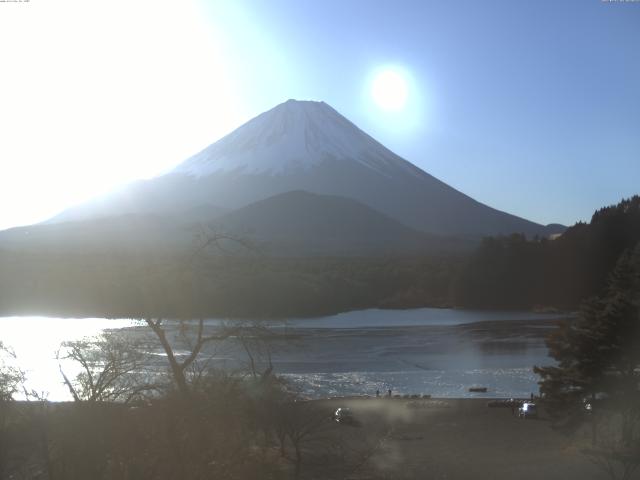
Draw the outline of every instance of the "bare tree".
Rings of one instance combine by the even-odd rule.
[[[145,319],[145,321],[157,337],[167,357],[173,381],[177,389],[183,396],[188,397],[190,393],[190,388],[187,375],[189,368],[193,366],[206,344],[211,342],[224,340],[231,336],[234,331],[226,328],[212,334],[207,335],[204,331],[204,318],[197,321],[194,337],[189,335],[190,327],[189,322],[185,321],[180,321],[179,326],[183,339],[190,339],[189,352],[184,358],[179,358],[169,340],[163,319]]]
[[[391,431],[389,425],[383,425],[385,427],[374,432],[370,430],[365,434],[358,428],[350,427],[340,428],[338,433],[326,446],[326,453],[320,459],[326,477],[335,478],[350,478],[369,467],[372,459],[382,454]]]
[[[640,452],[638,448],[631,450],[627,449],[623,450],[613,447],[608,448],[600,447],[584,449],[583,454],[597,466],[602,470],[607,473],[612,480],[629,480],[640,465]]]
[[[629,480],[640,467],[640,423],[639,410],[637,406],[633,406],[634,415],[625,410],[622,414],[619,410],[602,408],[600,412],[593,410],[591,415],[599,415],[598,428],[598,439],[596,443],[581,451],[585,456],[608,475],[613,480]],[[625,431],[625,435],[620,435],[621,431]]]
[[[8,451],[11,443],[7,441],[7,430],[12,417],[14,400],[14,395],[22,388],[25,377],[24,372],[16,366],[14,362],[16,357],[14,352],[0,341],[0,475],[4,475]]]
[[[7,402],[12,401],[15,394],[22,389],[25,378],[24,372],[15,365],[16,356],[13,350],[5,345],[0,340],[0,402]]]
[[[293,455],[292,462],[294,466],[294,475],[296,479],[300,478],[305,447],[315,443],[323,442],[328,438],[323,435],[331,424],[331,418],[324,410],[311,402],[305,401],[292,401],[285,403],[281,403],[273,413],[275,423],[276,433],[280,441],[281,453],[286,455],[286,440],[288,440],[293,448]]]
[[[282,397],[278,404],[269,406],[269,412],[272,419],[274,432],[279,443],[280,454],[291,462],[294,468],[293,476],[296,480],[305,477],[304,467],[311,467],[312,478],[350,478],[368,467],[372,458],[381,453],[389,436],[390,428],[387,424],[377,425],[373,428],[363,427],[360,421],[344,425],[333,421],[328,406],[322,402],[300,400],[291,394]]]
[[[127,403],[145,394],[157,389],[156,385],[143,378],[143,369],[145,356],[138,343],[113,333],[103,333],[98,340],[93,341],[87,340],[71,342],[66,342],[58,353],[59,369],[65,383],[75,401],[97,402],[116,401]],[[80,366],[80,372],[71,379],[65,372],[62,365],[62,361],[72,361]]]
[[[160,318],[145,318],[144,320],[151,329],[159,341],[167,357],[172,378],[178,391],[185,397],[189,395],[190,391],[187,373],[192,369],[197,367],[198,358],[204,347],[210,343],[227,339],[233,334],[241,331],[239,327],[224,326],[211,334],[205,334],[205,326],[203,318],[196,319],[195,332],[190,321],[180,320],[178,326],[182,341],[189,349],[189,353],[183,358],[178,358],[168,338],[165,320]],[[205,283],[209,254],[212,249],[219,253],[227,253],[230,245],[239,246],[247,251],[253,251],[252,245],[242,239],[222,233],[218,233],[201,226],[201,230],[196,234],[195,239],[196,244],[191,255],[185,261],[184,266],[192,271],[196,278],[193,288],[200,291],[196,298],[202,298],[206,296],[202,290]],[[199,369],[198,376],[202,374],[203,370]]]
[[[274,367],[272,361],[272,356],[274,352],[273,346],[275,341],[284,339],[284,337],[277,335],[269,325],[259,321],[237,323],[233,328],[235,337],[240,344],[247,357],[247,369],[250,375],[255,379],[259,378],[265,380],[272,375]]]

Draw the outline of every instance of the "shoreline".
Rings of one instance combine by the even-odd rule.
[[[225,320],[242,322],[243,321],[277,322],[291,320],[314,320],[329,317],[360,312],[375,311],[390,312],[397,311],[401,312],[426,309],[441,310],[449,310],[461,312],[495,313],[500,315],[509,314],[517,314],[546,315],[553,319],[560,320],[576,316],[578,311],[558,309],[554,307],[544,308],[535,307],[518,309],[510,308],[479,308],[441,304],[431,305],[383,306],[378,305],[340,310],[329,310],[311,314],[307,313],[266,316],[241,316],[219,312],[206,315],[204,320]],[[95,319],[143,321],[146,317],[142,316],[128,315],[123,312],[115,317],[112,313],[98,312],[83,312],[68,310],[50,311],[46,313],[40,311],[27,309],[14,311],[0,311],[0,322],[4,318],[34,317],[58,319],[88,320]],[[201,318],[196,316],[183,318],[167,316],[164,319],[170,322],[189,321],[197,321]],[[157,315],[149,315],[155,318]]]
[[[401,395],[396,397],[393,393],[391,398],[381,393],[379,397],[367,395],[339,396],[333,396],[317,398],[304,398],[303,396],[304,401],[315,402],[355,401],[376,401],[397,402],[406,401],[410,402],[447,401],[463,401],[477,402],[484,401],[488,403],[495,401],[509,401],[507,400],[540,402],[543,399],[538,395],[534,395],[533,399],[529,396],[519,396],[515,395],[511,396],[480,397],[457,397],[435,396],[423,396],[417,397]]]

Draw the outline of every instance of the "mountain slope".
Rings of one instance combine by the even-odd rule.
[[[146,214],[126,214],[124,215],[85,220],[44,224],[13,228],[0,232],[0,249],[28,252],[37,252],[42,254],[67,252],[81,255],[94,252],[106,253],[173,252],[187,247],[193,243],[196,230],[192,224],[179,222],[172,218]]]
[[[333,255],[354,254],[359,255],[393,253],[424,253],[436,250],[440,251],[464,248],[466,244],[416,231],[352,199],[341,197],[314,194],[302,191],[294,191],[276,195],[241,208],[218,218],[213,225],[213,231],[224,231],[241,238],[253,240],[273,252],[291,254],[312,254]]]
[[[442,235],[479,236],[517,232],[533,235],[547,235],[563,229],[549,228],[489,207],[450,187],[387,149],[325,103],[290,100],[258,116],[186,161],[168,174],[148,181],[134,183],[113,194],[64,212],[55,221],[87,218],[133,212],[142,213],[175,214],[198,205],[209,204],[225,209],[235,209],[280,193],[299,190],[354,199],[414,229]]]

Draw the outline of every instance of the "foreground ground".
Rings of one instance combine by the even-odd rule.
[[[589,445],[589,437],[567,436],[553,428],[543,409],[539,419],[520,419],[508,408],[489,408],[487,399],[340,398],[324,400],[271,402],[267,396],[253,400],[223,389],[221,383],[214,394],[186,399],[170,396],[147,405],[133,407],[121,404],[76,402],[50,405],[33,403],[10,405],[16,414],[0,436],[0,477],[15,480],[173,480],[177,479],[282,480],[492,479],[604,480],[611,478],[583,456],[580,448]],[[356,423],[339,424],[330,417],[339,406],[351,408]],[[639,473],[627,480],[640,479]]]
[[[340,429],[359,429],[362,436],[383,438],[378,449],[363,468],[353,474],[353,478],[432,479],[559,479],[604,479],[609,478],[579,452],[574,440],[552,429],[543,411],[540,418],[524,420],[514,416],[509,408],[488,408],[486,399],[448,399],[416,400],[372,398],[368,399],[334,399],[317,401],[329,410],[349,406],[361,422],[361,426],[351,427],[337,425],[333,434],[340,435]]]

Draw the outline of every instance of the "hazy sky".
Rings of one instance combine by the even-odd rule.
[[[68,206],[127,181],[160,174],[259,113],[289,98],[324,100],[398,154],[479,201],[541,223],[587,221],[594,209],[640,192],[640,2],[564,1],[328,1],[283,0],[183,1],[77,1],[33,0],[27,3],[0,3],[0,217],[0,228],[40,221]],[[406,81],[406,104],[393,112],[379,108],[371,94],[371,81],[383,69],[397,73]]]

